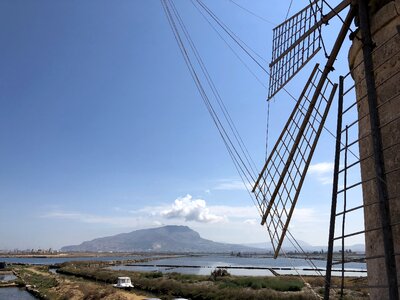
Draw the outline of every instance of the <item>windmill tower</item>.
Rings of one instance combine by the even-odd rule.
[[[321,47],[321,26],[346,8],[348,12],[334,45],[323,68],[316,65],[299,97],[296,105],[253,187],[253,191],[262,213],[261,225],[266,225],[277,258],[285,237],[310,163],[338,85],[328,78],[330,72],[354,18],[358,27],[356,32],[352,33],[353,43],[350,53],[350,74],[353,78],[356,97],[349,108],[343,108],[343,102],[348,91],[344,87],[344,76],[340,81],[337,135],[328,254],[326,274],[325,299],[330,297],[332,267],[334,263],[342,264],[342,279],[341,292],[343,296],[344,267],[349,261],[344,255],[344,239],[360,234],[365,234],[369,292],[372,299],[399,299],[400,261],[398,255],[400,248],[400,230],[397,226],[400,222],[400,205],[398,201],[399,191],[400,149],[399,144],[400,136],[399,85],[400,57],[398,53],[400,32],[400,1],[369,1],[379,11],[373,16],[368,5],[368,1],[343,1],[327,14],[323,14],[323,5],[328,2],[316,0],[274,29],[269,95],[270,99],[311,60]],[[346,215],[361,209],[364,214],[364,230],[350,233],[345,231]],[[363,201],[359,206],[349,207],[347,197],[351,189],[361,185],[363,193]],[[361,180],[352,184],[347,184],[347,174],[355,165],[361,169]],[[358,120],[345,124],[342,118],[351,106],[358,109]],[[333,246],[335,241],[342,243],[342,256],[339,262],[333,260]],[[358,138],[349,142],[349,127],[358,128]],[[347,153],[354,153],[353,145],[357,146],[356,160],[349,163]],[[338,233],[336,223],[341,217],[342,231]],[[339,185],[339,176],[344,176],[344,188]],[[338,197],[345,206],[338,212]],[[342,167],[341,158],[346,163]]]
[[[370,289],[371,299],[399,299],[400,265],[400,232],[398,224],[400,220],[400,205],[398,196],[400,192],[399,171],[400,149],[398,145],[400,139],[399,84],[400,58],[398,51],[400,44],[400,1],[395,1],[376,1],[373,8],[377,11],[369,14],[365,3],[359,5],[360,34],[354,41],[349,54],[349,60],[352,77],[357,84],[355,88],[358,102],[360,164],[364,206],[364,221],[366,233],[366,257],[375,257],[375,259],[367,259],[369,285],[384,287]],[[368,179],[376,177],[373,181]]]

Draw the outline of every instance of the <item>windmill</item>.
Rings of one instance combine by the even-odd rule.
[[[398,155],[392,153],[392,157],[383,157],[384,151],[397,145],[399,138],[397,134],[389,142],[382,143],[381,131],[384,124],[380,123],[379,118],[387,120],[383,110],[378,96],[382,94],[374,75],[377,71],[373,64],[383,52],[386,60],[381,62],[382,68],[400,69],[386,62],[398,60],[398,55],[391,50],[398,48],[399,27],[377,45],[373,44],[369,21],[367,1],[343,1],[328,13],[323,15],[323,4],[330,5],[325,1],[316,0],[278,26],[273,31],[273,45],[268,97],[270,99],[284,87],[315,55],[321,48],[321,26],[349,6],[348,12],[332,49],[323,68],[316,65],[302,91],[293,110],[262,169],[252,189],[262,215],[261,224],[266,225],[274,250],[275,258],[279,254],[289,226],[310,163],[338,85],[328,78],[337,56],[354,18],[357,17],[358,33],[351,35],[361,43],[362,55],[357,64],[352,66],[351,75],[356,79],[351,90],[355,88],[358,99],[350,106],[358,108],[358,119],[343,129],[342,117],[349,109],[343,109],[343,99],[348,91],[344,91],[344,79],[340,79],[339,92],[339,102],[334,175],[325,290],[325,299],[329,298],[331,283],[332,265],[338,263],[333,261],[333,241],[342,241],[341,259],[342,273],[341,295],[343,296],[344,274],[344,265],[349,262],[344,255],[344,239],[359,234],[365,234],[367,238],[368,287],[372,299],[398,299],[398,273],[396,267],[396,260],[394,236],[395,224],[390,220],[399,221],[399,210],[395,203],[397,195],[390,189],[388,179],[392,180],[391,185],[396,186],[398,182],[393,175],[387,175],[398,171]],[[363,208],[365,215],[365,229],[352,233],[345,233],[345,216],[349,213]],[[346,196],[351,189],[361,185],[364,193],[364,202],[356,207],[348,207]],[[361,166],[362,179],[352,185],[346,183],[348,170],[356,165]],[[372,233],[381,239],[383,246],[379,254],[368,249],[373,242],[367,237]],[[348,142],[348,128],[358,126],[360,131],[358,139]],[[355,154],[350,148],[355,145],[360,147],[360,156],[352,163],[348,162],[347,153]],[[344,195],[344,211],[337,212],[338,194]],[[399,131],[398,116],[391,116],[389,122],[393,125],[392,131]],[[342,217],[342,232],[336,237],[335,224],[338,217]],[[379,215],[379,221],[375,228],[370,228],[371,216]],[[398,100],[398,93],[396,88],[391,95],[384,95],[391,101]],[[390,76],[382,80],[395,80],[397,72],[389,72]],[[345,184],[343,188],[339,188],[339,176],[344,176]],[[344,152],[345,166],[339,165]],[[389,171],[385,169],[390,163],[395,166]],[[366,200],[373,193],[374,200]],[[394,210],[397,215],[390,214],[390,209]],[[346,136],[344,145],[342,140],[342,136]]]
[[[340,264],[342,279],[340,287],[343,296],[345,265],[353,260],[345,256],[345,240],[356,235],[365,235],[367,249],[365,259],[368,266],[368,284],[360,284],[358,288],[368,288],[372,299],[398,299],[398,275],[396,264],[400,267],[400,238],[400,229],[395,225],[400,225],[400,206],[397,201],[400,190],[398,182],[400,167],[400,130],[399,93],[400,29],[400,3],[386,0],[370,2],[374,5],[386,4],[377,14],[370,26],[367,1],[343,0],[333,9],[326,0],[315,0],[273,30],[273,46],[268,95],[271,100],[324,47],[327,62],[315,65],[276,143],[259,174],[255,178],[246,164],[248,160],[247,151],[238,133],[189,33],[172,0],[161,0],[169,23],[191,75],[240,175],[252,184],[252,190],[261,218],[261,224],[265,226],[272,242],[275,258],[279,255],[285,238],[292,238],[289,227],[309,167],[326,119],[335,96],[338,91],[338,115],[331,213],[329,233],[327,264],[325,278],[325,299],[330,299],[331,277],[334,265]],[[353,39],[351,66],[350,72],[339,80],[339,85],[329,76],[334,67],[335,61],[346,37],[350,31]],[[207,14],[248,55],[257,62],[248,47],[200,0],[192,0],[193,5],[201,12]],[[330,53],[326,52],[321,32],[321,26],[328,23],[333,17],[338,17],[343,23]],[[346,216],[357,211],[363,211],[365,228],[354,232],[346,232]],[[356,206],[350,200],[351,192],[358,187],[363,189],[363,201]],[[358,166],[360,180],[351,183],[348,174]],[[334,242],[341,242],[341,256],[334,259],[333,250]],[[347,120],[347,111],[356,109],[357,120]],[[216,106],[220,107],[228,126],[224,126],[223,119],[218,115]],[[350,30],[353,19],[358,25],[356,32]],[[209,94],[213,94],[218,104],[213,105]],[[343,20],[339,14],[346,9],[348,13]],[[346,83],[352,77],[354,81],[347,88]],[[331,10],[324,15],[325,5]],[[234,136],[227,135],[230,128]],[[339,211],[339,204],[343,204],[343,210]],[[335,225],[341,219],[341,226]]]

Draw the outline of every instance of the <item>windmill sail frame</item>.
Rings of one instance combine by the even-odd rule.
[[[314,69],[278,140],[265,165],[254,192],[257,199],[263,204],[261,208],[263,215],[261,224],[267,227],[276,255],[277,256],[288,227],[309,165],[319,137],[336,91],[337,85],[333,83],[328,79],[325,80],[321,91],[317,92],[318,83],[321,78],[323,73],[317,64]],[[315,101],[311,100],[315,97]]]
[[[321,26],[328,23],[329,20],[335,16],[350,4],[352,0],[344,0],[334,8],[326,15],[323,15],[323,11],[322,0],[315,0],[303,9],[273,29],[273,39],[272,60],[270,64],[270,76],[269,83],[268,100],[275,96],[318,52],[320,49],[321,39]]]
[[[300,151],[296,151],[299,146],[302,147],[300,143],[306,140],[304,133],[309,126],[310,119],[313,115],[315,105],[318,109],[318,100],[321,96],[332,101],[334,92],[327,98],[323,96],[326,90],[325,84],[328,79],[328,75],[333,69],[333,65],[349,29],[354,16],[354,9],[351,7],[342,26],[337,39],[333,47],[326,64],[322,72],[308,107],[307,112],[300,126],[295,139],[292,147],[281,172],[277,174],[278,181],[274,184],[272,192],[269,189],[269,182],[265,181],[265,173],[271,165],[275,165],[275,162],[269,158],[273,157],[274,153],[271,154],[257,180],[252,191],[264,204],[259,207],[263,213],[261,225],[264,225],[269,217],[271,221],[266,226],[273,225],[273,234],[270,233],[272,244],[278,240],[277,245],[274,249],[276,258],[278,255],[282,244],[298,198],[306,173],[325,121],[329,108],[323,114],[320,123],[313,141],[310,150],[305,159],[301,157],[305,164],[299,168],[296,164]],[[285,203],[278,199],[278,204],[274,204],[275,200],[281,196],[283,192],[289,195],[294,188],[295,193],[290,202],[291,205],[288,214],[286,208],[287,200]],[[301,179],[295,182],[291,177],[291,173],[294,167],[296,170],[301,170]],[[286,220],[282,223],[281,215],[286,214]],[[272,196],[268,200],[266,197],[268,194]],[[279,150],[275,146],[274,151]],[[279,221],[279,227],[275,224]],[[332,89],[336,90],[337,85]],[[309,140],[305,142],[309,145]],[[331,106],[328,102],[327,106]]]

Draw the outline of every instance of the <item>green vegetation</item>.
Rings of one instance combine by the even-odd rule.
[[[150,273],[146,273],[143,275],[147,278],[159,278],[163,277],[163,274],[160,272],[148,272]]]
[[[240,300],[251,299],[315,299],[315,296],[309,291],[301,291],[304,286],[303,282],[296,278],[254,277],[232,276],[222,270],[215,270],[212,276],[186,275],[175,273],[167,274],[163,274],[159,272],[146,273],[142,273],[127,271],[116,271],[88,265],[75,263],[73,264],[65,264],[58,270],[61,274],[72,275],[98,282],[115,283],[119,276],[130,276],[135,288],[155,294],[164,299],[168,299],[178,296],[189,298],[193,300],[224,299]]]
[[[14,266],[14,270],[25,284],[31,285],[41,299],[65,300],[70,299],[127,299],[128,292],[113,288],[111,284],[116,283],[119,276],[130,276],[135,287],[132,291],[134,298],[138,295],[146,295],[145,297],[158,297],[164,300],[169,300],[179,296],[193,300],[230,299],[234,300],[283,299],[317,299],[313,291],[322,295],[323,291],[324,279],[317,276],[306,276],[307,285],[297,276],[261,277],[231,276],[225,269],[216,269],[208,276],[191,275],[175,273],[163,274],[159,272],[144,272],[118,271],[107,269],[108,263],[73,262],[63,264],[59,270],[60,274],[55,275],[49,272],[46,266]],[[345,286],[355,288],[345,289],[345,299],[368,299],[367,291],[358,287],[366,284],[366,278],[345,278]],[[332,299],[339,299],[341,295],[337,295],[337,290],[332,290]],[[333,278],[333,285],[340,285],[340,278]]]
[[[225,269],[221,268],[216,268],[216,269],[212,271],[210,277],[212,280],[216,280],[218,278],[223,277],[230,276],[229,272]]]
[[[131,297],[126,297],[128,294],[124,291],[115,288],[110,284],[106,284],[102,282],[96,282],[73,276],[55,275],[48,271],[48,267],[44,266],[16,266],[14,269],[23,282],[27,287],[31,293],[39,299],[50,300],[65,300],[69,299],[96,300],[104,299],[113,300],[119,300],[136,299],[138,295],[141,300],[145,297],[136,294]],[[153,296],[146,294],[147,298]]]
[[[206,276],[202,276],[189,274],[182,274],[174,272],[168,274],[168,277],[175,280],[186,283],[193,283],[198,282],[207,281],[210,279]]]
[[[27,285],[31,285],[33,287],[38,291],[40,295],[43,295],[43,298],[53,298],[48,293],[49,289],[53,288],[58,286],[58,281],[53,277],[47,276],[47,267],[38,267],[35,270],[31,268],[25,267],[20,267],[16,270],[19,277],[18,281],[23,283]]]
[[[239,277],[237,278],[232,278],[222,279],[220,282],[220,287],[227,288],[250,288],[256,290],[266,288],[272,289],[278,291],[301,291],[304,286],[304,283],[296,279],[289,279],[281,277],[280,278],[274,277]]]

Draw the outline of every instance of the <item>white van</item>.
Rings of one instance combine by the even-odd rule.
[[[133,288],[134,286],[132,285],[130,277],[118,277],[118,281],[116,285],[115,283],[113,286],[119,288]]]

